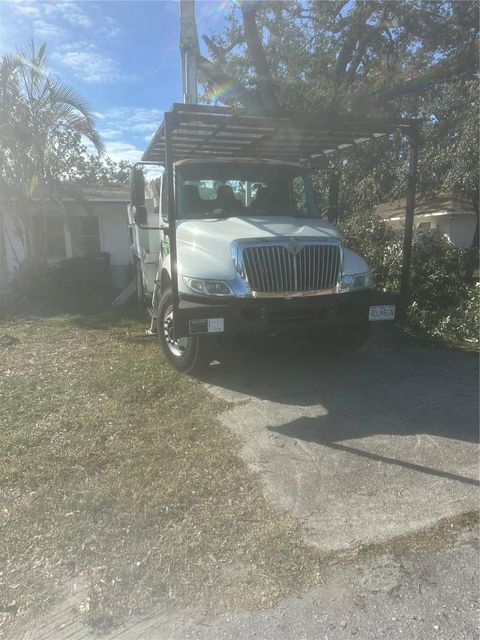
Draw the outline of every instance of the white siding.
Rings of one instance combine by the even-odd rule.
[[[72,247],[68,222],[68,216],[82,216],[93,215],[99,218],[100,246],[101,251],[109,253],[112,270],[112,278],[115,288],[121,288],[125,286],[128,265],[133,261],[129,238],[126,202],[106,202],[89,202],[87,213],[81,204],[73,202],[66,202],[65,206],[67,213],[67,222],[65,226],[66,258],[72,257]],[[26,259],[22,241],[19,236],[12,217],[8,213],[4,216],[5,236],[5,250],[9,281],[14,277],[20,263]],[[53,258],[50,262],[58,262]]]
[[[458,214],[450,221],[449,236],[452,243],[459,247],[466,247],[471,245],[475,229],[476,217],[474,214],[466,214],[464,215]]]
[[[96,204],[96,212],[99,216],[101,240],[101,250],[110,254],[110,264],[113,266],[127,265],[132,261],[132,257],[128,232],[128,223],[126,205],[110,203]]]

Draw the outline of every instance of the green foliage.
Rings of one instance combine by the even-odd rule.
[[[35,278],[35,273],[27,277],[26,272],[32,269],[32,263],[38,262],[38,274],[42,273],[47,251],[46,233],[38,234],[35,227],[34,215],[38,208],[30,206],[34,197],[42,201],[41,209],[45,212],[51,208],[50,202],[58,200],[63,190],[59,183],[63,181],[95,184],[122,183],[128,182],[130,163],[115,163],[109,159],[104,160],[88,155],[83,140],[88,139],[101,155],[104,151],[104,146],[95,127],[93,115],[87,103],[76,91],[62,83],[48,68],[45,43],[39,49],[32,40],[26,49],[15,54],[4,54],[0,60],[0,176],[3,196],[11,201],[10,208],[19,236],[22,240],[28,264],[16,280],[22,289],[28,288],[28,282]]]
[[[420,233],[414,238],[411,277],[412,303],[433,311],[444,312],[459,306],[468,296],[468,286],[464,279],[464,269],[466,250],[456,247],[444,237],[435,233]]]
[[[478,76],[473,80],[459,80],[436,88],[423,97],[420,103],[420,113],[424,120],[420,161],[419,186],[421,191],[425,193],[439,191],[450,192],[473,203],[478,207],[479,171],[478,134],[479,101],[478,96]]]
[[[410,305],[405,329],[411,335],[426,341],[434,341],[452,346],[472,348],[478,346],[480,333],[479,286],[470,284],[465,280],[465,263],[468,250],[456,247],[444,237],[435,233],[418,233],[414,237],[412,251]],[[344,218],[339,224],[345,245],[365,257],[372,270],[373,287],[390,291],[399,291],[403,251],[403,238],[397,235],[377,215],[362,213]]]
[[[465,279],[465,262],[467,250],[456,247],[445,238],[436,234],[426,233],[417,235],[414,241],[411,280],[411,303],[406,328],[409,333],[423,339],[432,340],[453,346],[474,348],[479,346],[480,325],[478,285],[468,284]]]
[[[38,184],[38,195],[43,202],[43,209],[47,210],[47,201],[53,199],[56,181],[66,169],[62,153],[70,147],[72,142],[78,146],[81,135],[91,141],[99,153],[104,152],[104,146],[95,128],[93,116],[84,99],[71,88],[63,84],[48,68],[45,54],[46,44],[37,49],[32,39],[26,50],[4,55],[0,61],[0,124],[2,135],[0,139],[0,178],[7,194],[15,203],[11,210],[17,214],[17,221],[28,260],[41,262],[46,256],[46,237],[35,233],[33,213],[30,205],[34,190],[33,185]]]
[[[339,222],[339,228],[342,234],[345,246],[363,256],[372,270],[372,282],[374,287],[391,291],[396,291],[399,287],[402,252],[402,241],[394,233],[390,227],[374,213],[363,213],[346,217]]]
[[[475,286],[471,286],[466,290],[466,294],[458,306],[450,309],[448,312],[428,309],[414,301],[409,310],[409,315],[406,325],[406,331],[415,337],[428,342],[432,341],[454,347],[459,347],[469,349],[478,349],[480,329],[479,301],[480,285],[476,284]]]

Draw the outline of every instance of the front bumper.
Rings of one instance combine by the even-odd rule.
[[[337,327],[367,323],[369,307],[375,305],[394,304],[398,294],[389,294],[373,290],[290,299],[243,299],[231,298],[227,299],[199,297],[181,294],[178,312],[175,318],[174,332],[177,339],[191,335],[210,332],[209,326],[214,327],[214,331],[230,334],[243,333],[275,333],[319,327]]]

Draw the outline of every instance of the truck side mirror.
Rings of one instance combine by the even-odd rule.
[[[147,210],[145,206],[135,206],[134,209],[134,215],[133,215],[135,223],[139,225],[146,225],[148,220],[147,215]]]
[[[131,172],[130,183],[130,196],[131,204],[136,208],[140,207],[144,207],[145,203],[145,183],[143,169],[134,167]]]

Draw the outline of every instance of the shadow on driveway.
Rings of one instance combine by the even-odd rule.
[[[307,341],[259,341],[234,344],[225,355],[226,365],[211,368],[204,381],[216,396],[233,401],[249,399],[248,403],[238,403],[224,415],[224,422],[238,434],[242,443],[242,454],[249,464],[264,477],[267,492],[277,502],[317,529],[349,526],[352,537],[363,527],[370,530],[371,538],[402,534],[408,529],[431,524],[438,519],[476,507],[478,500],[473,486],[478,485],[478,375],[477,358],[471,354],[445,349],[430,349],[409,343],[395,332],[377,327],[367,345],[352,355],[333,357],[315,353]]]

